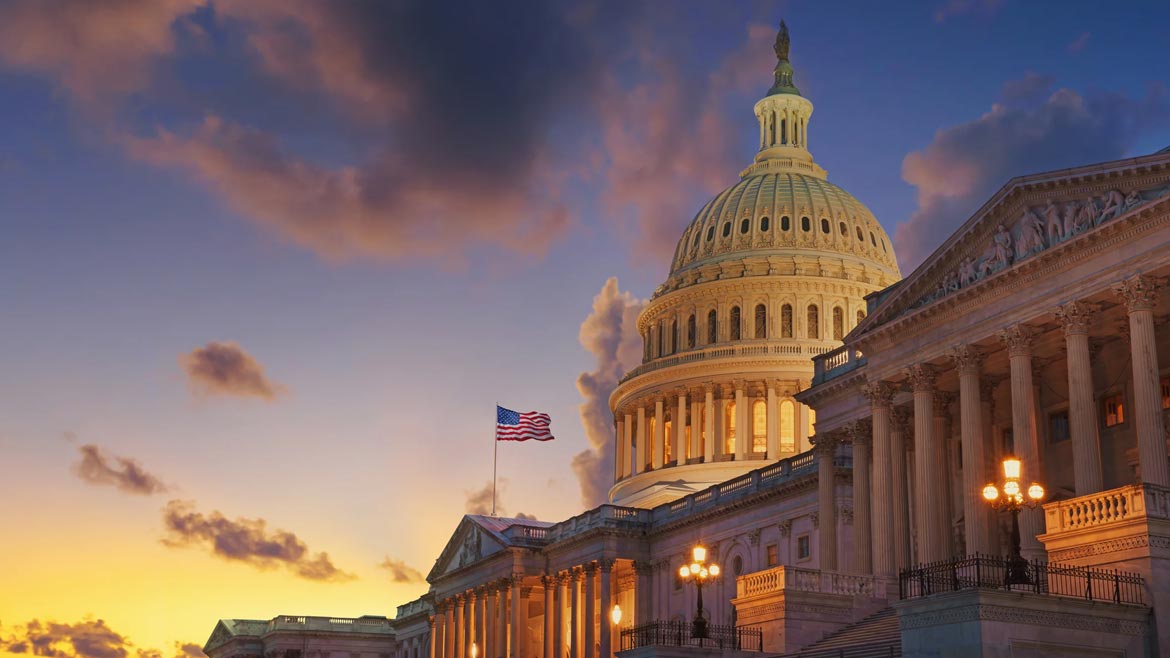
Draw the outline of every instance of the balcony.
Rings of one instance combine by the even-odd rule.
[[[726,343],[686,350],[651,360],[627,372],[620,381],[619,385],[641,375],[661,369],[679,365],[718,359],[770,355],[780,357],[802,357],[810,359],[816,356],[832,351],[832,347],[827,346],[824,341],[804,341],[797,339],[784,339],[768,340],[761,339],[730,343]]]
[[[707,638],[692,638],[692,623],[687,621],[673,620],[671,621],[655,621],[621,630],[621,650],[626,651],[649,647],[692,647],[702,649],[716,649],[746,652],[763,652],[763,634],[761,629],[721,625],[707,625]]]
[[[813,357],[814,371],[813,386],[820,384],[845,374],[865,364],[866,360],[861,351],[846,345]]]
[[[1046,528],[1048,534],[1085,530],[1132,522],[1140,522],[1150,518],[1170,520],[1170,489],[1148,484],[1129,485],[1097,493],[1044,505]]]
[[[782,565],[777,567],[740,576],[736,581],[737,599],[784,591],[810,592],[851,596],[873,596],[875,591],[875,582],[873,576],[854,575]]]

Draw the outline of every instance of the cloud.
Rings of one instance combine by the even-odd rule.
[[[1075,39],[1067,45],[1067,51],[1072,54],[1080,53],[1085,48],[1091,37],[1091,33],[1086,31],[1082,33]]]
[[[934,13],[934,21],[941,23],[950,18],[975,13],[979,13],[990,16],[996,12],[1005,4],[1005,0],[948,0],[942,6],[938,7]]]
[[[260,569],[267,569],[282,564],[296,575],[305,579],[328,582],[341,582],[356,579],[355,575],[340,570],[331,561],[327,553],[321,552],[311,555],[305,543],[294,534],[283,530],[268,531],[266,520],[239,518],[230,521],[217,511],[205,515],[194,510],[191,501],[171,500],[164,509],[164,522],[167,534],[162,540],[163,544],[170,547],[201,545],[211,549],[212,554],[229,561],[241,562]]]
[[[74,465],[74,471],[79,478],[91,484],[111,485],[126,493],[141,495],[149,495],[166,492],[168,488],[158,478],[144,470],[138,462],[131,458],[115,457],[104,454],[98,446],[86,443],[78,448],[82,460]]]
[[[978,119],[938,131],[929,145],[904,157],[902,169],[903,179],[917,187],[918,208],[909,219],[896,226],[894,240],[902,271],[908,272],[919,264],[1003,184],[1014,176],[1122,158],[1128,154],[1138,136],[1151,127],[1166,125],[1170,112],[1166,91],[1163,86],[1152,86],[1146,96],[1137,100],[1118,94],[1096,92],[1083,95],[1067,88],[1052,90],[1050,79],[1032,73],[1023,79],[1005,84],[1001,100]]]
[[[613,480],[614,464],[613,438],[614,428],[608,401],[621,376],[640,362],[642,352],[641,339],[637,332],[637,318],[645,304],[628,292],[620,291],[617,277],[610,277],[593,300],[592,311],[583,322],[579,331],[579,341],[596,359],[596,368],[592,371],[579,374],[577,387],[585,401],[578,407],[591,448],[576,455],[571,462],[580,486],[582,504],[589,507],[605,502]]]
[[[424,575],[418,570],[408,565],[402,560],[387,556],[379,567],[390,572],[392,582],[397,583],[420,583],[425,581]]]
[[[27,654],[52,658],[127,658],[129,650],[135,646],[127,637],[113,630],[101,619],[88,619],[71,623],[34,619],[22,625],[15,626],[6,634],[0,634],[0,653]],[[174,658],[206,658],[198,644],[175,642]],[[136,649],[138,658],[163,658],[163,652],[153,649]]]
[[[465,510],[466,514],[485,515],[493,515],[492,505],[493,499],[493,483],[489,480],[483,487],[473,490],[465,491]],[[536,520],[535,516],[521,512],[513,515],[509,515],[502,500],[508,485],[508,479],[499,477],[495,492],[496,496],[495,515],[501,517],[506,517],[525,520]]]
[[[284,387],[269,380],[261,364],[236,344],[231,342],[212,342],[178,358],[188,377],[188,382],[193,392],[201,396],[219,395],[241,397],[257,397],[271,401],[284,391]]]

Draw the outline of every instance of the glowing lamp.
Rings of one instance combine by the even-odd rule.
[[[1008,457],[1003,460],[1003,467],[1004,475],[1006,480],[1016,480],[1020,478],[1021,472],[1021,463],[1019,459],[1012,457]]]
[[[1003,490],[1006,495],[1010,497],[1016,497],[1020,492],[1020,488],[1019,483],[1013,480],[1009,480],[1003,484]]]
[[[619,626],[622,616],[622,611],[619,605],[615,604],[611,611],[611,620],[614,626]]]
[[[983,497],[988,501],[995,501],[999,496],[999,492],[997,488],[993,484],[989,484],[983,488],[982,493]]]
[[[471,658],[478,658],[478,646],[476,643],[472,643],[470,647],[470,654]]]
[[[711,576],[716,577],[720,574],[720,569],[718,565],[713,564],[709,568],[709,572]]]
[[[1028,489],[1028,496],[1033,500],[1039,500],[1043,498],[1045,494],[1044,488],[1038,484],[1032,484]]]
[[[693,563],[689,566],[689,570],[691,574],[698,574],[701,568],[698,563]]]
[[[690,571],[688,567],[684,565],[684,566],[680,567],[679,573],[680,577],[685,579],[690,576]]]
[[[707,549],[701,545],[697,545],[693,547],[692,556],[693,554],[693,562],[698,563],[705,562]]]

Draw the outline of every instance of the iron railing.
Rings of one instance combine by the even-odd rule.
[[[958,559],[946,560],[924,564],[899,572],[899,593],[902,600],[967,589],[1001,589],[1129,605],[1143,605],[1144,580],[1139,574],[1114,570],[1096,569],[1033,561],[1014,561],[1010,558],[977,554]]]
[[[654,621],[621,630],[621,647],[622,651],[649,646],[689,646],[763,652],[763,636],[762,629],[722,625],[707,624],[706,638],[692,638],[692,623],[688,621],[675,620],[673,621]]]

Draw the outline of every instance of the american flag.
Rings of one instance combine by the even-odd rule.
[[[554,440],[550,428],[550,417],[547,413],[533,412],[520,413],[497,405],[497,420],[496,441],[523,441],[531,439],[542,441]]]

